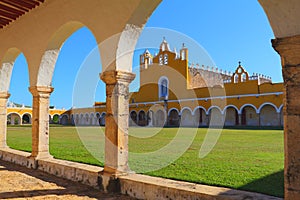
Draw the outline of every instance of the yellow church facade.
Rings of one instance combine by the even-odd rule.
[[[213,68],[190,64],[188,61],[188,49],[183,45],[179,53],[170,50],[169,45],[164,38],[159,51],[154,57],[147,49],[140,57],[140,87],[138,92],[130,93],[130,98],[128,96],[130,117],[129,122],[130,126],[152,126],[156,127],[169,126],[185,126],[189,127],[212,126],[283,126],[283,83],[273,83],[270,77],[258,74],[249,75],[240,63],[237,67],[234,73],[232,73]],[[106,106],[105,102],[96,102],[94,106],[90,108],[81,108],[68,110],[59,117],[62,124],[91,125],[105,125]]]

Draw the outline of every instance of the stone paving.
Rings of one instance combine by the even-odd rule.
[[[0,160],[0,199],[62,199],[66,200],[87,199],[96,199],[113,200],[117,199],[124,200],[132,200],[134,199],[127,196],[116,194],[106,194],[98,190],[88,186],[70,181],[47,174],[38,170],[33,170]]]

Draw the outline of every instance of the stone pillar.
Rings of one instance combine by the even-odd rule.
[[[242,122],[242,114],[238,114],[238,119],[237,120],[238,124],[236,125],[242,126],[243,125]],[[246,124],[245,123],[245,125],[246,125]]]
[[[281,126],[281,113],[280,112],[278,113],[277,111],[277,116],[278,124],[276,125]]]
[[[8,92],[0,92],[0,149],[8,147],[7,146],[6,142],[7,128],[7,101],[10,95]]]
[[[299,102],[300,92],[300,35],[291,37],[281,38],[272,40],[273,48],[279,53],[281,57],[283,77],[284,81],[284,105],[283,109],[284,119],[284,140],[285,160],[284,175],[285,199],[293,200],[300,199],[300,130],[300,106]]]
[[[43,86],[34,86],[29,88],[29,91],[32,93],[33,97],[32,123],[32,152],[31,157],[38,158],[36,159],[43,158],[51,158],[51,156],[49,152],[49,99],[50,95],[53,91],[53,87]]]
[[[106,71],[101,74],[100,77],[106,84],[106,119],[105,128],[105,155],[104,172],[116,175],[129,173],[128,158],[128,135],[129,103],[129,83],[135,78],[135,74],[127,72],[119,71],[111,70],[113,71]]]

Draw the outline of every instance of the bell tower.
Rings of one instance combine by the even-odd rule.
[[[143,69],[148,69],[149,65],[151,65],[153,62],[153,58],[151,54],[147,48],[144,53],[141,55],[140,56],[140,67],[141,71]]]

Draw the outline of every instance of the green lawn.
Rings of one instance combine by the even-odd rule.
[[[203,128],[199,129],[185,128],[165,128],[161,130],[156,128],[130,128],[129,149],[130,149],[129,162],[131,169],[139,173],[198,183],[221,186],[263,193],[279,197],[283,197],[283,130],[250,130],[228,129],[223,130],[217,143],[209,154],[203,158],[198,157],[200,148],[208,129]],[[74,127],[50,127],[50,152],[56,158],[64,159],[102,166],[104,155],[104,144],[103,129],[96,127],[82,127],[77,129]],[[10,147],[18,150],[31,151],[31,127],[8,127],[8,137],[7,142]],[[213,144],[211,140],[209,142]]]

